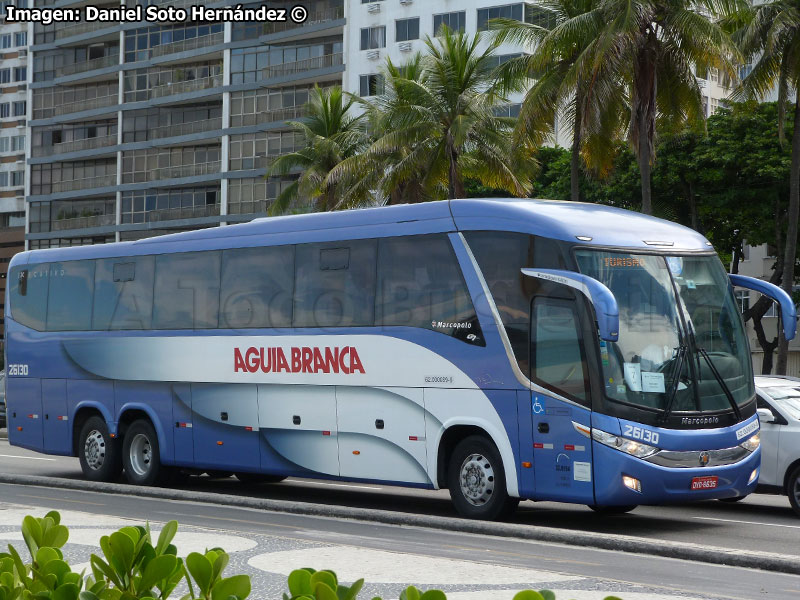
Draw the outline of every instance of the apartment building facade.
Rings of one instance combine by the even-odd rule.
[[[132,23],[84,22],[30,27],[30,106],[27,196],[28,208],[26,242],[30,249],[132,240],[159,234],[249,220],[264,213],[287,181],[265,178],[269,163],[277,156],[300,147],[286,121],[301,117],[311,86],[341,84],[344,67],[343,47],[344,9],[342,0],[307,1],[308,19],[303,23],[194,22]],[[84,2],[71,0],[38,0],[37,6],[79,6]],[[164,6],[189,7],[188,0],[170,0]],[[290,9],[299,2],[273,2],[269,5]],[[226,0],[208,6],[233,6],[239,3]],[[103,2],[99,6],[118,7],[120,2]]]

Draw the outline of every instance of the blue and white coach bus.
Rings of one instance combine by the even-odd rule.
[[[448,488],[459,514],[477,518],[500,518],[510,513],[521,499],[566,501],[610,511],[626,511],[637,505],[744,496],[755,489],[761,454],[749,347],[731,284],[753,288],[780,301],[786,337],[793,337],[797,320],[793,303],[781,290],[762,281],[727,275],[709,242],[694,230],[640,214],[596,205],[552,201],[458,200],[276,218],[125,243],[23,252],[11,261],[6,304],[7,402],[10,443],[45,453],[78,456],[87,479],[115,480],[123,468],[130,483],[145,485],[161,482],[173,469],[234,472],[244,480],[278,481],[288,476],[373,481],[425,488]]]

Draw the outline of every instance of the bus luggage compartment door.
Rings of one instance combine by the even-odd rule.
[[[7,421],[9,440],[11,444],[25,447],[39,451],[43,451],[43,441],[41,385],[41,380],[37,378],[27,378],[12,376],[6,382],[6,399]]]
[[[43,440],[45,451],[49,453],[60,454],[71,454],[71,424],[68,417],[66,379],[44,379],[41,384],[42,394],[42,413]]]
[[[336,391],[339,438],[339,460],[341,477],[408,483],[431,484],[426,470],[427,457],[425,437],[425,415],[423,405],[423,390],[419,388],[381,388],[337,386]]]
[[[260,456],[258,438],[258,411],[257,386],[242,384],[191,384],[191,397],[193,420],[194,462],[199,467],[216,467],[234,470],[258,471],[260,465]]]

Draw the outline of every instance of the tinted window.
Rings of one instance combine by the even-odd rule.
[[[374,307],[377,242],[373,240],[298,245],[296,252],[296,278],[294,301],[294,327],[370,326],[374,325]]]
[[[528,330],[530,303],[540,284],[537,280],[526,277],[521,273],[521,269],[527,267],[554,268],[564,268],[564,261],[557,245],[550,240],[519,233],[496,231],[466,232],[465,237],[479,266],[496,305],[518,363],[523,372],[528,372]]]
[[[585,402],[587,397],[587,381],[585,360],[583,356],[581,336],[573,301],[541,297],[534,299],[532,315],[531,379],[550,389]]]
[[[96,260],[95,297],[92,328],[96,330],[139,330],[151,328],[153,301],[154,267],[155,260],[153,256],[134,257]]]
[[[284,327],[292,327],[292,297],[294,282],[294,246],[289,246],[227,250],[223,252],[222,265],[221,318],[220,326],[224,328]]]
[[[377,323],[387,326],[406,326],[430,329],[479,343],[483,342],[473,305],[449,239],[443,235],[432,235],[381,239],[379,245],[378,292],[376,304]],[[478,338],[467,338],[472,333]]]
[[[218,325],[221,253],[216,251],[161,255],[156,257],[155,291],[154,296],[153,329],[195,329],[216,328]]]
[[[67,330],[88,330],[91,325],[91,319],[94,284],[94,261],[85,260],[54,263],[50,264],[49,277],[49,288],[47,310],[47,329],[52,331]]]
[[[37,330],[43,331],[45,327],[47,305],[49,265],[29,265],[17,267],[11,270],[10,280],[10,300],[12,317],[21,324]]]

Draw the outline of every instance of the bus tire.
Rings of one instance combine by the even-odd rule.
[[[483,436],[472,435],[459,442],[451,454],[448,467],[447,478],[451,499],[458,513],[463,517],[486,520],[498,520],[507,518],[513,514],[520,500],[510,497],[507,492],[503,463],[499,453],[493,443]]]
[[[234,475],[241,483],[249,485],[252,484],[265,484],[278,483],[286,479],[287,476],[264,474],[260,473],[242,472],[238,472]]]
[[[78,448],[79,462],[85,478],[92,481],[113,482],[118,479],[122,471],[121,450],[119,440],[111,438],[106,422],[102,417],[96,415],[89,417],[80,430]]]
[[[639,506],[637,505],[604,506],[593,505],[589,505],[589,508],[595,512],[602,515],[619,515],[627,513],[632,511]]]
[[[133,422],[128,429],[123,440],[123,462],[127,478],[131,484],[145,486],[155,485],[163,481],[169,476],[169,472],[160,462],[160,453],[158,440],[155,430],[149,421],[140,419]]]

